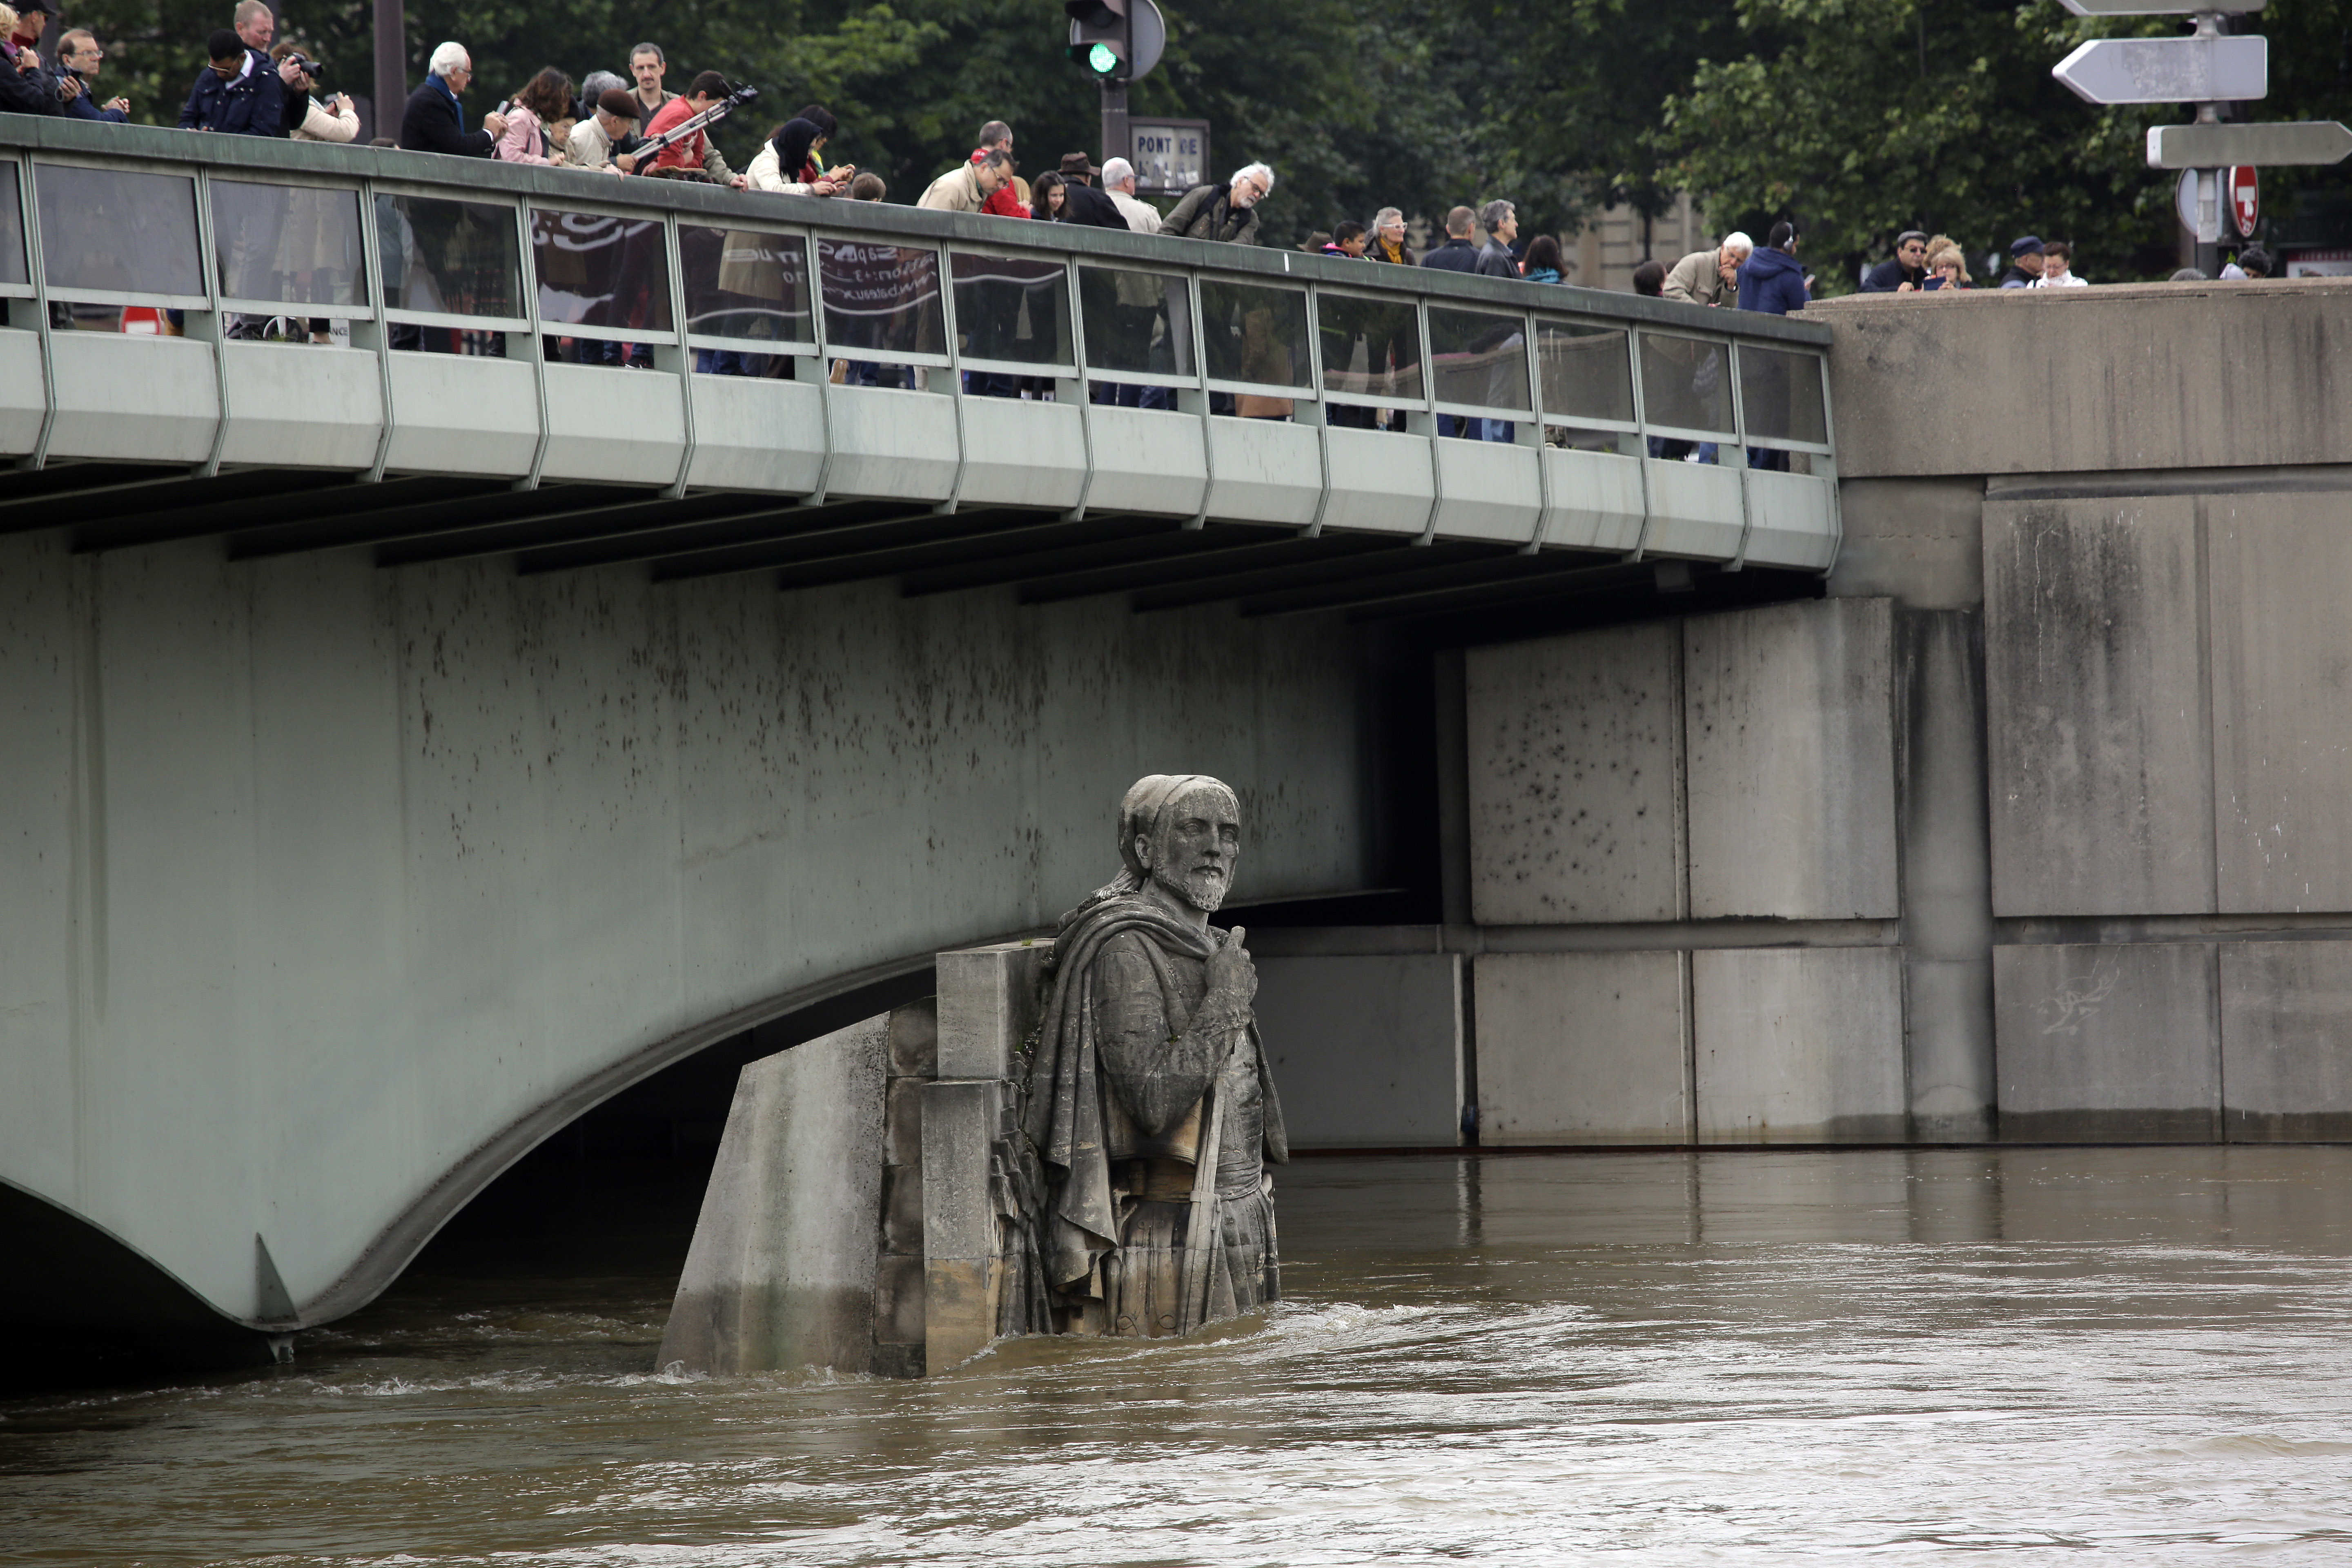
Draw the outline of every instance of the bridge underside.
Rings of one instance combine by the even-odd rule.
[[[1437,621],[1508,614],[1561,626],[1621,617],[1659,595],[1682,608],[1694,590],[1710,603],[1763,603],[1818,592],[1815,574],[1755,567],[1733,574],[1710,562],[1628,560],[1624,551],[1527,550],[1513,544],[1344,532],[1131,512],[1069,516],[1066,510],[976,506],[948,512],[929,502],[849,499],[814,506],[771,495],[715,491],[677,496],[630,486],[550,482],[530,489],[497,479],[394,475],[379,481],[308,468],[251,468],[192,478],[185,468],[106,462],[66,462],[0,478],[0,532],[53,528],[68,517],[77,553],[217,537],[232,562],[363,547],[383,568],[505,556],[523,576],[625,565],[661,582],[766,573],[783,592],[892,578],[908,597],[1011,585],[1024,605],[1121,595],[1138,613],[1228,603],[1247,618],[1339,612],[1352,623]]]

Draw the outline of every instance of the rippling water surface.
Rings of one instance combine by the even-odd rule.
[[[2244,1149],[1612,1155],[1301,1161],[1278,1178],[1289,1301],[1203,1342],[1140,1346],[1022,1341],[926,1383],[807,1375],[731,1381],[666,1379],[649,1372],[668,1301],[665,1279],[411,1279],[362,1317],[304,1338],[297,1367],[158,1389],[0,1403],[0,1562],[602,1564],[1556,1563],[1586,1555],[1658,1563],[1977,1559],[2177,1563],[2219,1557],[2340,1563],[2352,1555],[2352,1149]]]

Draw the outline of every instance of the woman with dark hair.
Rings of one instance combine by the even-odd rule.
[[[507,128],[493,148],[494,156],[502,161],[546,166],[563,163],[567,159],[563,146],[551,138],[549,128],[572,117],[573,85],[566,73],[551,65],[536,74],[509,104]]]
[[[1538,235],[1528,246],[1522,265],[1522,275],[1527,281],[1558,285],[1563,281],[1562,258],[1558,241],[1552,235]]]
[[[1041,174],[1033,185],[1032,217],[1041,221],[1064,221],[1066,195],[1064,177],[1057,172],[1049,171]]]
[[[809,120],[797,118],[776,129],[745,173],[751,188],[780,194],[828,196],[837,194],[847,182],[817,172],[813,153],[824,140],[821,127]]]

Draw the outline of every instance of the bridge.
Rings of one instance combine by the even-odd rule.
[[[2352,443],[2326,371],[2352,298],[2331,285],[1832,303],[1796,321],[1270,251],[340,148],[27,120],[0,131],[0,1239],[16,1267],[5,1320],[26,1332],[232,1356],[363,1306],[495,1178],[561,1131],[698,1063],[720,1068],[929,993],[932,953],[1040,929],[1108,873],[1107,804],[1142,772],[1203,769],[1237,784],[1254,837],[1238,890],[1301,1143],[1586,1145],[2346,1135],[2333,1015],[2352,931],[2326,650]]]

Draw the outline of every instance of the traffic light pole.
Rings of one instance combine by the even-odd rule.
[[[1100,126],[1101,148],[1099,162],[1106,163],[1113,158],[1132,158],[1128,102],[1128,82],[1106,78],[1100,82],[1101,97]]]

